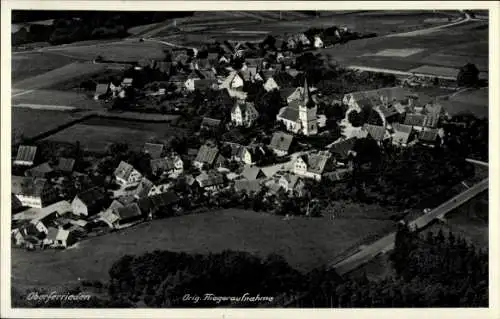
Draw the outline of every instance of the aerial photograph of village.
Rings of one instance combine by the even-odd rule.
[[[489,10],[211,11],[71,11],[13,10],[11,29],[11,200],[10,229],[11,299],[13,308],[436,308],[453,307],[481,308],[489,306],[488,148]]]

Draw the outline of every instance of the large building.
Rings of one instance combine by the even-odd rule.
[[[293,101],[286,107],[282,108],[277,116],[277,121],[282,122],[285,126],[287,130],[296,134],[301,133],[307,136],[316,135],[318,132],[318,128],[317,107],[311,96],[311,95],[306,79],[304,83],[304,87],[302,97],[300,100]]]

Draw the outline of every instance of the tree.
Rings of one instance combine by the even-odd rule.
[[[468,63],[461,68],[460,68],[459,72],[457,76],[457,83],[459,86],[472,87],[476,86],[478,84],[479,80],[479,71],[475,65],[470,63]]]

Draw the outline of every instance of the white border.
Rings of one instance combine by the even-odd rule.
[[[498,271],[500,267],[498,260],[500,239],[499,235],[498,198],[492,194],[500,194],[497,175],[499,167],[497,148],[499,139],[499,107],[498,89],[499,85],[499,4],[494,1],[426,1],[422,2],[414,1],[352,1],[299,1],[178,1],[48,1],[2,0],[1,21],[1,68],[2,72],[1,85],[1,178],[1,244],[1,307],[0,317],[45,318],[66,318],[70,317],[95,318],[109,317],[132,318],[144,317],[157,318],[297,318],[313,316],[319,318],[341,317],[346,318],[420,318],[424,316],[430,318],[500,318],[498,304],[500,300]],[[74,309],[10,309],[10,178],[10,130],[11,70],[10,60],[11,52],[10,25],[12,9],[102,10],[149,11],[256,10],[281,10],[285,8],[289,10],[329,10],[392,9],[490,9],[489,39],[490,47],[489,97],[490,107],[490,156],[489,160],[490,180],[490,232],[489,236],[490,250],[490,309],[484,309],[355,309],[313,309],[244,309],[211,309],[197,310],[163,309],[159,310],[137,309]]]

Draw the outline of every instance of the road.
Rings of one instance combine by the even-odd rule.
[[[382,253],[388,252],[394,248],[396,232],[393,232],[369,245],[366,245],[353,255],[335,264],[329,266],[333,269],[340,275],[345,274],[361,266],[369,261],[373,258]],[[421,229],[436,219],[441,219],[449,212],[463,204],[487,189],[488,189],[489,178],[487,178],[442,204],[428,213],[417,218],[409,223],[410,228]]]

